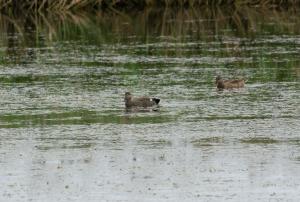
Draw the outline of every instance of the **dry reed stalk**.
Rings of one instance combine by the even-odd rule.
[[[35,11],[40,11],[44,10],[57,11],[76,10],[85,9],[92,9],[104,7],[124,8],[129,7],[131,8],[138,7],[138,8],[159,5],[169,7],[173,6],[178,7],[191,7],[204,5],[208,6],[212,6],[229,5],[239,7],[242,5],[258,5],[264,7],[268,7],[276,5],[291,6],[300,6],[300,0],[24,0],[20,1],[14,0],[0,0],[0,9],[4,10],[10,8],[15,9],[16,5],[20,9]]]

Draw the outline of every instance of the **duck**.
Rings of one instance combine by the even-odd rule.
[[[151,98],[146,96],[140,97],[133,97],[133,96],[130,92],[126,92],[125,94],[125,98],[124,99],[126,108],[137,107],[145,107],[143,108],[149,107],[158,106],[160,99],[156,98]]]
[[[220,90],[225,89],[242,88],[243,88],[245,84],[245,80],[243,79],[237,79],[227,80],[223,80],[221,76],[217,76],[216,79],[215,83],[216,83],[218,89]]]

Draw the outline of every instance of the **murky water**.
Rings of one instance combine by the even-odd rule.
[[[192,11],[150,11],[130,15],[100,14],[96,17],[74,16],[55,19],[42,16],[33,21],[19,17],[12,18],[2,17],[0,44],[0,181],[0,201],[296,201],[300,201],[300,56],[300,29],[298,12],[284,11],[261,11],[248,10],[232,16],[221,11],[209,16],[210,10],[200,16]],[[130,91],[134,94],[156,96],[161,99],[160,111],[127,112],[124,107],[123,98],[125,91]],[[242,77],[248,79],[244,89],[218,92],[213,84],[217,74],[225,78]]]

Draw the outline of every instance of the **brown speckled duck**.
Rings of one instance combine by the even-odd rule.
[[[228,80],[224,80],[220,77],[222,76],[217,76],[216,78],[216,82],[215,82],[217,86],[217,88],[221,90],[224,89],[243,88],[245,84],[245,80],[244,79]]]
[[[158,106],[160,99],[156,98],[142,97],[133,97],[133,96],[130,92],[126,92],[125,95],[124,102],[125,100],[125,105],[127,108],[134,107],[147,107]]]

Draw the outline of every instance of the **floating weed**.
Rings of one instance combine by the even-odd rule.
[[[252,138],[247,138],[241,139],[242,144],[243,143],[250,144],[274,144],[279,143],[279,141],[272,138],[266,137],[254,137]]]
[[[69,145],[64,144],[58,145],[51,144],[45,145],[37,145],[35,148],[39,150],[43,150],[47,151],[45,150],[60,149],[83,149],[90,148],[95,144],[89,143],[75,143],[77,144]]]
[[[213,146],[217,144],[223,143],[224,141],[223,137],[206,137],[208,138],[204,138],[196,139],[190,142],[196,147],[211,146]]]
[[[115,124],[142,124],[146,123],[153,124],[170,122],[176,119],[176,117],[172,116],[157,114],[151,114],[151,116],[142,116],[139,114],[134,114],[130,116],[127,114],[108,114],[104,115],[98,112],[94,111],[82,110],[77,110],[79,111],[55,112],[43,114],[23,114],[19,115],[11,114],[0,115],[0,128],[13,128],[32,127],[46,125],[81,125],[100,124],[98,123],[106,124],[110,123]]]
[[[149,146],[151,148],[161,148],[166,146],[170,146],[172,145],[171,141],[163,139],[153,140],[147,140],[143,139],[145,140],[139,140],[138,143],[140,145]]]
[[[289,144],[291,144],[295,145],[300,146],[300,139],[291,139],[287,140],[288,145]],[[300,160],[300,159],[299,158],[299,160]]]

